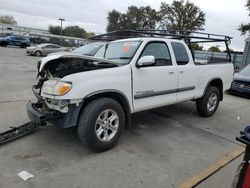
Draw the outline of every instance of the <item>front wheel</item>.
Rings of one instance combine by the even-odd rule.
[[[7,46],[7,43],[6,42],[2,42],[1,41],[0,46],[5,47]]]
[[[36,54],[34,55],[38,57],[42,56],[42,55],[41,51],[37,51],[33,54]]]
[[[78,136],[82,143],[86,144],[91,149],[98,152],[105,151],[114,147],[117,143],[120,137],[125,124],[125,118],[124,111],[120,104],[116,101],[110,98],[101,98],[93,101],[88,104],[84,109],[80,116],[80,119],[78,125]]]
[[[212,116],[214,114],[218,107],[221,96],[220,95],[219,89],[217,87],[209,86],[206,91],[206,92],[203,97],[197,100],[196,103],[197,111],[201,116],[208,117]]]

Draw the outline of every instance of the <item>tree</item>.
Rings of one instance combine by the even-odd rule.
[[[208,51],[213,52],[221,52],[221,51],[218,46],[213,46],[209,48]]]
[[[241,34],[244,35],[248,32],[250,32],[250,23],[246,24],[241,24],[238,29],[240,32],[241,30]],[[248,0],[246,6],[249,11],[250,11],[250,0]],[[250,12],[249,15],[250,17]]]
[[[88,33],[82,28],[81,28],[78,26],[68,26],[64,28],[62,32],[63,36],[69,36],[73,37],[84,38],[88,37]],[[60,35],[61,33],[61,27],[59,26],[49,26],[49,31],[51,34]]]
[[[125,15],[119,12],[120,11],[113,10],[109,12],[108,11],[108,15],[107,19],[108,23],[106,30],[109,31],[107,32],[116,30],[125,29],[121,27],[124,27],[126,25],[125,22]]]
[[[203,50],[203,46],[202,46],[197,43],[192,43],[191,46],[193,50]]]
[[[64,29],[63,30],[63,35],[68,36],[81,38],[85,38],[87,37],[87,33],[84,29],[79,27],[80,26],[69,26]]]
[[[4,16],[0,16],[0,23],[6,24],[17,25],[17,22],[13,16],[6,15]]]
[[[138,7],[134,6],[131,6],[127,9],[126,13],[120,13],[119,11],[115,10],[108,12],[108,16],[107,18],[108,22],[107,29],[108,33],[110,31],[126,29],[155,29],[156,25],[159,20],[159,15],[158,17],[157,11],[149,6],[145,6]]]
[[[159,13],[161,18],[160,24],[160,28],[163,29],[170,30],[168,31],[175,30],[179,30],[184,31],[186,32],[179,32],[183,34],[190,33],[186,31],[188,31],[193,32],[193,31],[204,30],[205,20],[205,12],[201,11],[199,7],[188,1],[186,1],[186,3],[182,0],[180,1],[176,1],[176,0],[170,5],[163,2],[161,4]]]
[[[89,38],[95,36],[95,33],[93,32],[87,32],[87,38]]]
[[[59,26],[49,26],[49,32],[52,34],[56,35],[60,35],[61,31],[61,27]]]
[[[149,6],[142,7],[144,6],[138,7],[134,6],[130,6],[127,11],[126,13],[127,23],[126,27],[129,29],[155,29],[157,23],[159,19],[158,14],[157,16],[157,11]]]

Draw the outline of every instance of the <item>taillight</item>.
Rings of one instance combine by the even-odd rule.
[[[243,186],[242,188],[250,188],[250,165],[249,163],[245,174],[244,180],[243,183],[244,181]]]

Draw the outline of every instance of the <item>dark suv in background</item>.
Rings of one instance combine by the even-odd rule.
[[[239,72],[234,75],[234,78],[231,87],[231,93],[239,94],[243,94],[249,97],[250,97],[250,65],[247,66]]]
[[[0,38],[0,46],[5,47],[8,45],[18,46],[22,48],[27,48],[25,47],[30,46],[30,42],[29,38],[22,36],[8,36],[6,37]]]

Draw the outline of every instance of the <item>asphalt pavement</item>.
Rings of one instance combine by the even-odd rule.
[[[101,187],[148,188],[167,188],[177,187],[195,176],[215,162],[222,159],[237,148],[242,147],[234,140],[237,133],[250,123],[250,101],[246,98],[225,94],[224,100],[220,105],[216,113],[211,118],[203,118],[198,115],[195,108],[195,103],[191,101],[139,113],[132,116],[132,128],[124,131],[120,141],[116,147],[104,153],[93,153],[80,143],[75,128],[67,129],[61,129],[52,125],[38,130],[26,136],[14,141],[0,146],[0,164],[1,168],[0,187],[6,188],[37,187],[76,187],[97,188]],[[10,126],[17,126],[29,121],[26,114],[25,105],[28,100],[35,100],[30,87],[35,83],[37,62],[40,57],[27,56],[24,49],[8,47],[6,48],[0,47],[0,131],[8,130]],[[230,187],[235,169],[242,157],[241,156],[228,164],[213,175],[198,185],[198,187],[211,187],[215,188]],[[24,169],[35,176],[24,182],[17,174]]]

